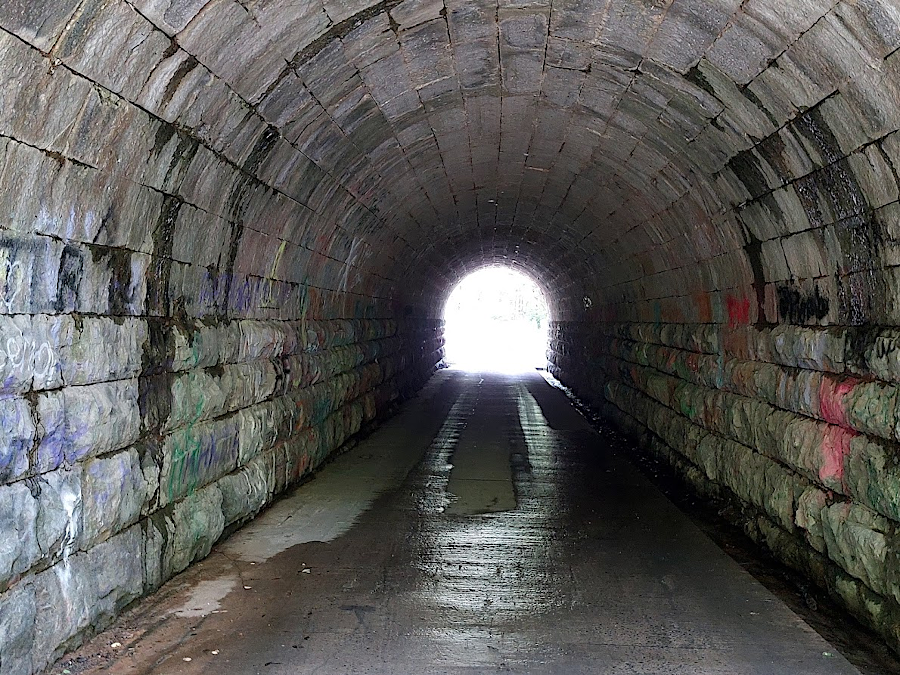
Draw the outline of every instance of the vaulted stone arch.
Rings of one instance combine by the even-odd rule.
[[[0,557],[0,598],[22,618],[6,619],[0,662],[16,673],[38,671],[54,654],[207,551],[225,529],[243,521],[427,377],[441,357],[440,308],[448,289],[470,269],[498,261],[524,270],[547,290],[555,318],[551,370],[598,408],[639,435],[699,486],[729,495],[746,506],[748,531],[784,558],[805,569],[896,645],[899,640],[895,534],[900,515],[896,410],[898,362],[897,240],[900,148],[900,9],[891,0],[404,0],[309,0],[10,0],[0,7],[0,424],[0,519],[20,536]],[[60,565],[74,566],[76,604],[49,612],[45,600],[60,591]],[[115,589],[96,585],[110,564],[128,571]]]

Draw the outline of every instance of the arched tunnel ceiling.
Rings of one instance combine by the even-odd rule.
[[[765,245],[779,235],[810,229],[809,208],[789,185],[898,126],[896,100],[900,10],[893,2],[816,0],[477,0],[336,1],[328,0],[134,0],[34,2],[16,0],[0,8],[3,25],[58,65],[131,103],[148,118],[173,123],[179,134],[157,130],[151,142],[158,155],[172,157],[199,140],[199,154],[219,157],[263,183],[223,190],[221,172],[194,178],[226,205],[196,199],[199,209],[241,217],[247,224],[235,255],[248,269],[284,266],[272,277],[428,307],[466,270],[494,260],[518,265],[553,289],[558,312],[572,313],[588,295],[609,304],[747,287],[792,263]],[[97,118],[91,121],[97,151],[72,148],[65,155],[91,166],[112,166],[133,149],[144,152],[149,141],[104,134]],[[127,161],[137,176],[159,171],[152,158],[137,152]],[[9,99],[27,115],[37,101]],[[64,129],[42,128],[38,146]],[[770,233],[757,223],[762,217],[780,222]],[[36,74],[25,70],[0,77],[25,80]],[[823,251],[820,276],[833,272]]]

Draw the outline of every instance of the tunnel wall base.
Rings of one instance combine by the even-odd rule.
[[[894,422],[900,367],[900,333],[895,330],[827,329],[787,326],[765,328],[709,325],[555,323],[551,330],[550,371],[579,397],[673,467],[702,494],[732,498],[742,506],[734,513],[747,533],[785,563],[807,575],[864,622],[880,632],[894,649],[900,652],[900,590],[897,525],[900,515],[900,459]]]
[[[207,555],[213,544],[319,466],[328,456],[426,382],[443,353],[440,321],[346,320],[281,322],[244,320],[206,325],[163,320],[131,321],[85,318],[76,333],[82,340],[102,330],[134,333],[135,340],[118,339],[115,345],[134,345],[134,358],[108,351],[90,364],[95,381],[10,401],[10,405],[33,406],[34,410],[9,411],[0,400],[0,420],[20,441],[24,459],[7,463],[0,488],[0,519],[5,543],[0,544],[0,670],[6,675],[30,675],[41,670],[87,635],[104,627],[125,605],[154,590],[191,563]],[[31,452],[34,415],[40,430],[57,429]],[[157,352],[142,362],[140,349]]]

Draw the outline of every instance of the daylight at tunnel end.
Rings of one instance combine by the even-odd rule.
[[[724,495],[742,505],[738,520],[749,536],[816,583],[900,650],[900,130],[900,8],[894,0],[352,0],[7,0],[0,5],[0,523],[0,671],[35,674],[197,559],[421,388],[444,357],[443,311],[451,289],[471,271],[498,264],[523,272],[543,290],[549,310],[548,370],[583,401],[632,436],[705,495]]]

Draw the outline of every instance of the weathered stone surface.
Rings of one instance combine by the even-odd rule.
[[[38,400],[39,430],[40,439],[37,450],[37,470],[42,471],[52,470],[62,465],[70,465],[82,459],[128,446],[137,440],[140,424],[138,405],[138,388],[136,380],[122,380],[80,387],[69,387],[56,392],[41,395]]]
[[[0,393],[22,393],[35,389],[45,389],[61,385],[61,349],[67,340],[71,322],[59,317],[31,316],[0,316],[0,332],[5,338],[0,346]]]
[[[823,518],[827,515],[823,513],[827,506],[827,496],[825,492],[813,487],[808,487],[800,496],[797,501],[796,524],[805,530],[808,543],[819,553],[824,553],[826,548]]]
[[[894,527],[889,521],[861,507],[849,504],[836,504],[822,510],[823,532],[829,557],[837,562],[852,575],[862,580],[871,588],[882,595],[893,596],[896,601],[900,595],[900,587],[893,586],[889,579],[889,571],[887,567],[889,540],[893,538]]]
[[[765,517],[751,521],[762,540],[791,565],[806,565],[811,556],[822,555],[825,562],[816,563],[816,577],[854,611],[890,636],[899,583],[894,572],[896,526],[900,519],[897,501],[896,445],[893,417],[895,392],[893,383],[862,380],[858,375],[869,351],[853,351],[860,338],[850,333],[832,344],[833,357],[792,362],[806,367],[838,371],[852,358],[856,375],[800,370],[777,365],[803,352],[798,342],[810,343],[802,329],[782,333],[773,350],[766,347],[768,331],[745,332],[740,343],[719,339],[719,354],[702,352],[703,343],[674,338],[682,329],[667,330],[665,336],[653,327],[620,326],[609,332],[631,339],[605,338],[589,350],[572,340],[584,327],[558,327],[551,343],[551,369],[566,381],[575,383],[577,394],[597,405],[598,392],[633,433],[655,433],[655,447],[697,486],[717,485]],[[578,371],[583,358],[591,358],[593,369]],[[770,362],[750,360],[755,353]]]
[[[30,491],[22,482],[7,486],[0,486],[0,520],[2,520],[2,531],[8,534],[0,540],[0,585],[5,586],[13,578],[25,572],[40,559],[40,552],[37,540],[36,525],[38,506]]]
[[[143,344],[147,338],[145,322],[135,319],[119,321],[103,318],[84,318],[73,332],[70,342],[61,348],[59,358],[63,380],[68,385],[80,385],[133,377],[141,373]]]
[[[82,468],[77,466],[70,469],[61,469],[43,474],[33,481],[33,491],[38,502],[38,511],[35,523],[38,545],[43,558],[65,558],[79,549],[82,543],[81,537],[83,530],[83,503],[81,479],[82,475]]]
[[[0,400],[0,426],[4,431],[4,435],[0,439],[0,483],[5,483],[22,476],[29,468],[29,453],[35,441],[36,431],[32,412],[28,400],[18,399]]]
[[[70,642],[71,638],[88,627],[92,618],[92,605],[98,599],[93,587],[94,581],[87,554],[82,553],[69,558],[64,562],[37,575],[34,582],[35,588],[36,620],[34,630],[34,640],[32,656],[35,669],[43,669],[53,661]]]
[[[95,580],[95,590],[98,600],[92,605],[93,623],[98,626],[109,622],[126,605],[141,595],[143,588],[143,576],[142,539],[140,526],[133,526],[91,549],[89,555],[90,572]]]
[[[83,528],[83,543],[87,547],[104,540],[137,521],[152,493],[141,467],[137,451],[130,449],[112,456],[88,461],[83,466],[81,491]]]
[[[224,519],[238,519],[258,508],[262,482],[244,502],[235,488],[247,463],[271,460],[267,491],[280,489],[312,467],[401,394],[412,392],[442,355],[439,317],[448,286],[477,265],[511,263],[543,281],[559,328],[553,342],[553,369],[597,405],[614,399],[676,452],[697,484],[713,478],[766,515],[755,531],[787,552],[786,536],[847,566],[846,602],[877,605],[855,582],[879,584],[869,539],[858,541],[867,561],[846,556],[852,520],[839,520],[826,550],[819,497],[828,490],[893,521],[898,519],[896,399],[900,377],[897,168],[900,164],[900,18],[890,2],[688,0],[671,3],[542,0],[486,6],[453,0],[268,2],[169,0],[33,3],[11,0],[0,8],[0,326],[0,499],[34,521],[8,522],[10,530],[33,532],[0,555],[6,575],[31,574],[60,557],[61,511],[50,501],[28,510],[25,493],[59,494],[65,469],[80,467],[86,520],[79,545],[88,547],[144,515],[145,587],[155,587],[176,568],[164,543],[186,528],[165,515],[222,480]],[[126,466],[131,477],[103,507],[101,493]],[[66,639],[49,623],[41,640]]]
[[[444,8],[443,2],[436,0],[405,0],[390,11],[391,18],[399,25],[401,29],[407,29],[439,17],[441,12]]]
[[[162,511],[157,511],[153,516],[143,521],[140,526],[142,530],[143,582],[144,593],[149,593],[157,589],[166,581],[171,570],[166,567],[166,544],[174,529],[171,520],[164,515]]]
[[[175,432],[167,437],[162,448],[163,457],[160,478],[160,504],[165,505],[182,498],[237,468],[239,449],[237,416],[226,419],[200,423]]]
[[[255,515],[266,503],[273,492],[274,484],[273,471],[274,467],[271,461],[267,461],[268,457],[257,457],[241,469],[223,478],[216,484],[222,495],[222,508],[225,526]]]
[[[197,492],[175,505],[171,513],[169,535],[165,542],[163,564],[163,578],[167,578],[184,569],[192,562],[207,555],[212,546],[222,533],[225,523],[222,511],[222,494],[217,486],[209,486]]]
[[[4,5],[0,18],[0,22],[14,33],[45,51],[51,47],[71,16],[76,10],[79,3],[75,0],[69,0],[51,5],[38,5],[22,0],[17,0]]]
[[[110,620],[119,609],[139,595],[142,589],[140,528],[131,529],[95,547],[89,553],[80,553],[67,558],[62,563],[34,577],[36,613],[34,648],[32,655],[35,668],[43,668],[61,654],[65,647],[76,643],[82,633],[92,626],[101,627]],[[46,645],[57,645],[48,650]]]
[[[278,438],[288,436],[305,426],[305,421],[298,407],[290,397],[283,397],[272,403],[266,403],[242,410],[236,415],[237,423],[237,444],[241,464],[245,464],[259,453],[272,447]]]
[[[4,672],[13,675],[33,673],[32,652],[35,635],[36,608],[34,584],[23,583],[0,595],[0,665]]]

